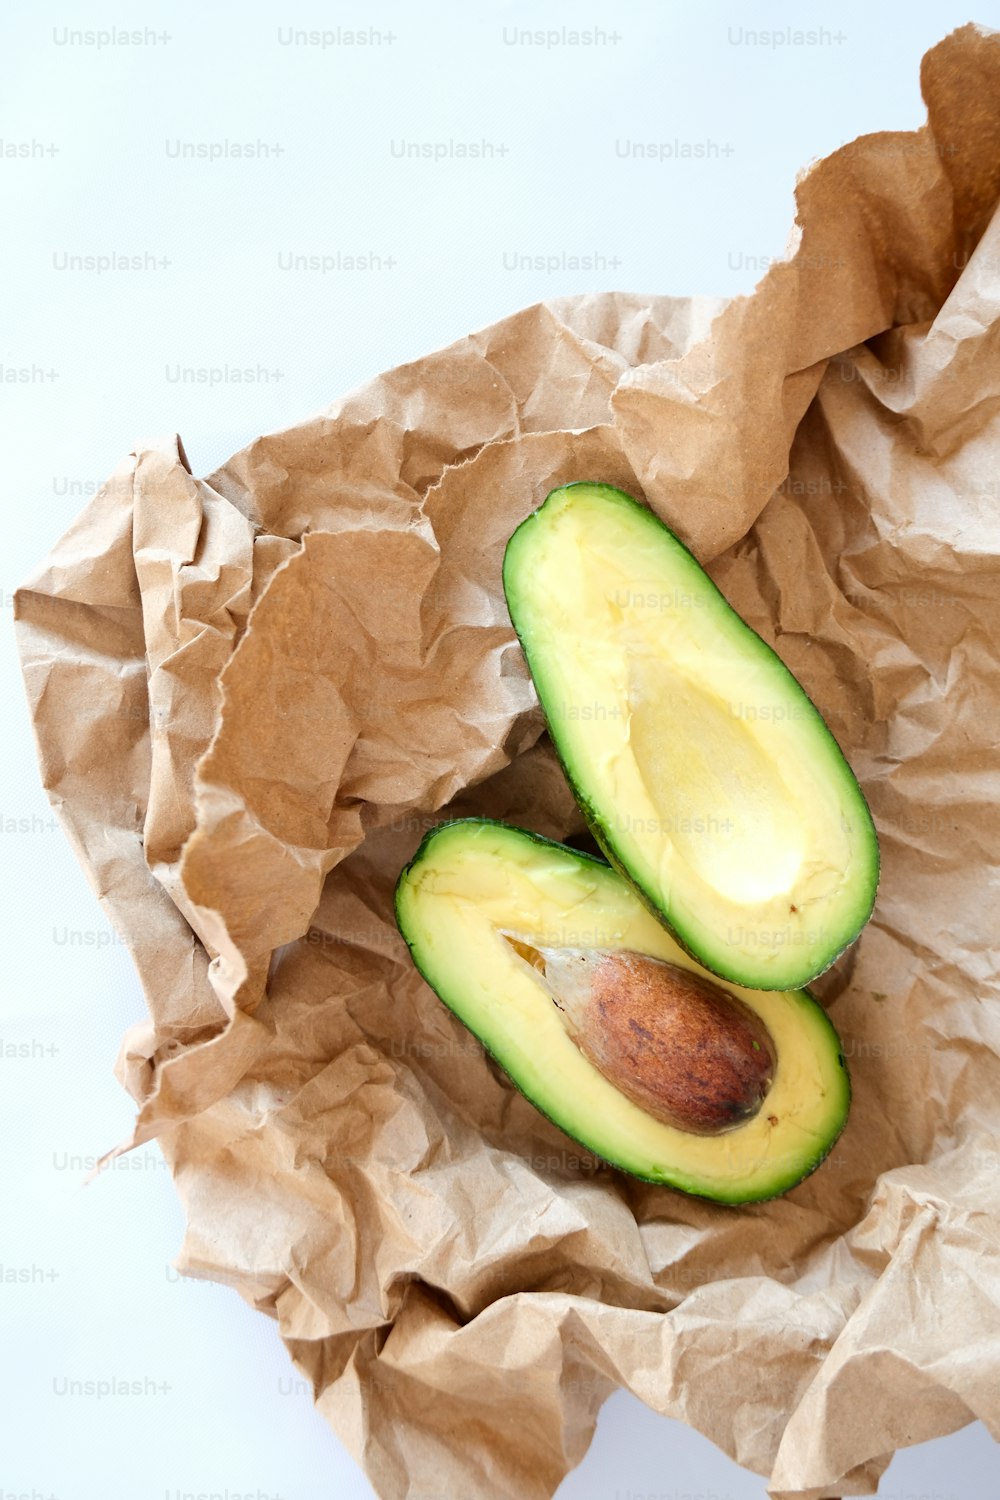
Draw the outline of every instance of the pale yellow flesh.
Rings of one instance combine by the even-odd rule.
[[[750,1184],[756,1197],[783,1188],[823,1154],[831,1138],[830,1122],[846,1109],[846,1082],[826,1018],[802,992],[755,991],[722,981],[723,987],[746,1000],[765,1022],[778,1058],[773,1084],[757,1117],[720,1136],[695,1136],[659,1122],[628,1100],[587,1060],[570,1039],[539,975],[514,952],[504,933],[535,947],[627,949],[652,955],[701,974],[708,973],[683,952],[614,871],[594,862],[581,863],[568,851],[537,844],[515,830],[498,829],[496,840],[469,838],[462,823],[437,835],[435,846],[409,869],[400,898],[400,920],[408,934],[421,933],[413,953],[425,975],[490,1049],[526,1094],[578,1139],[588,1140],[587,1128],[599,1125],[599,1152],[630,1170],[705,1193],[737,1197],[740,1184]]]
[[[787,682],[773,658],[747,656],[740,622],[699,592],[696,564],[687,585],[684,562],[666,587],[661,558],[638,537],[631,519],[606,506],[600,513],[599,547],[588,542],[588,506],[574,499],[533,538],[532,587],[545,606],[535,614],[522,602],[522,621],[530,628],[536,674],[543,659],[546,712],[578,787],[603,787],[605,806],[619,810],[604,826],[641,886],[657,893],[694,950],[731,953],[731,968],[739,968],[738,954],[779,974],[791,951],[836,948],[839,894],[855,867],[856,807],[843,800],[840,775],[826,774],[830,746],[816,734],[808,704],[789,701]]]

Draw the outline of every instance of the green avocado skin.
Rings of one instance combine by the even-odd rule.
[[[544,502],[515,529],[508,541],[503,562],[503,584],[509,615],[535,684],[549,736],[568,783],[593,836],[614,869],[631,884],[653,915],[665,926],[684,951],[714,974],[750,988],[798,989],[825,971],[855,940],[871,916],[876,899],[880,869],[878,838],[868,804],[840,747],[815,704],[771,647],[739,616],[684,543],[654,513],[621,490],[599,482],[577,481],[552,490]],[[770,979],[763,972],[748,972],[718,949],[709,950],[692,935],[664,897],[630,863],[601,809],[599,793],[585,786],[546,702],[542,673],[520,606],[523,584],[519,576],[522,551],[530,548],[533,531],[544,525],[548,508],[574,489],[598,492],[612,505],[625,506],[638,522],[651,528],[687,558],[699,576],[699,584],[719,609],[737,621],[755,650],[771,659],[786,683],[790,699],[798,700],[812,717],[813,730],[821,739],[832,770],[849,790],[866,855],[858,901],[851,919],[814,957],[812,963],[799,972]]]
[[[553,850],[574,860],[583,869],[590,865],[605,869],[604,860],[529,831],[491,819],[470,817],[443,821],[427,833],[398,878],[394,896],[395,921],[419,973],[447,1007],[477,1039],[495,1063],[543,1116],[595,1157],[634,1178],[655,1186],[670,1188],[724,1207],[738,1207],[775,1200],[809,1177],[830,1154],[846,1125],[851,1101],[850,1074],[837,1031],[824,1010],[807,989],[797,992],[821,1022],[825,1039],[836,1059],[842,1105],[837,1121],[819,1149],[791,1165],[785,1175],[758,1189],[746,1181],[734,1183],[731,1189],[720,1186],[708,1192],[697,1179],[686,1175],[682,1167],[656,1175],[645,1174],[601,1148],[600,1128],[589,1123],[583,1130],[575,1127],[571,1111],[541,1101],[510,1070],[468,1018],[462,1002],[461,987],[447,983],[421,953],[421,932],[412,929],[404,908],[407,888],[425,860],[431,859],[440,838],[452,832],[474,836],[487,829],[534,844],[543,852]]]

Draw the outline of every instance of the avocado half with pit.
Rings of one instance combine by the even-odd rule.
[[[504,824],[469,818],[442,825],[428,835],[400,877],[396,893],[397,922],[421,974],[536,1107],[585,1148],[636,1177],[725,1203],[745,1203],[780,1195],[812,1171],[830,1150],[846,1121],[851,1091],[838,1036],[822,1008],[804,991],[757,991],[714,979],[679,947],[626,881],[603,861]]]
[[[754,988],[794,989],[821,973],[854,940],[872,912],[878,880],[878,845],[872,818],[856,779],[819,712],[781,660],[737,614],[678,538],[648,509],[612,486],[579,482],[557,489],[510,537],[502,570],[506,598],[558,755],[597,842],[689,952],[716,974]]]

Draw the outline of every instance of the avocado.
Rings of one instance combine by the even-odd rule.
[[[788,1190],[816,1167],[832,1147],[846,1120],[851,1091],[839,1040],[823,1009],[805,992],[756,991],[713,978],[676,943],[627,882],[603,860],[507,825],[473,817],[443,824],[427,835],[396,885],[396,919],[420,973],[538,1109],[586,1149],[636,1177],[725,1203],[757,1202]]]
[[[738,615],[677,537],[647,508],[608,484],[576,483],[558,489],[512,534],[502,573],[507,601],[560,760],[598,844],[690,954],[715,974],[757,989],[795,989],[821,973],[856,937],[872,912],[878,880],[878,845],[872,818],[857,782],[818,710],[780,659]]]

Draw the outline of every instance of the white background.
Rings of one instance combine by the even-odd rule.
[[[79,1159],[97,1155],[127,1134],[132,1106],[110,1073],[122,1031],[143,1012],[139,988],[41,793],[12,643],[10,596],[136,439],[178,430],[195,472],[203,475],[260,432],[303,419],[361,381],[543,297],[606,287],[672,294],[747,292],[787,240],[796,170],[864,131],[920,125],[919,56],[970,13],[949,3],[736,6],[727,4],[506,5],[461,12],[440,3],[371,9],[248,2],[230,9],[186,2],[172,7],[34,6],[3,22],[0,53],[3,333],[3,665],[8,711],[0,841],[10,976],[0,999],[0,1294],[4,1357],[0,1371],[0,1496],[177,1500],[177,1492],[310,1500],[371,1495],[370,1487],[297,1386],[273,1325],[222,1287],[181,1281],[168,1267],[182,1236],[182,1217],[157,1148],[148,1147],[86,1189]],[[744,1500],[765,1487],[698,1436],[620,1394],[606,1404],[590,1455],[558,1492],[564,1500]],[[1000,1462],[987,1432],[976,1426],[895,1458],[880,1490],[890,1500],[980,1500],[1000,1489]],[[489,141],[495,154],[477,162],[398,160],[399,142]],[[104,1400],[59,1394],[65,1380],[146,1379],[165,1389]],[[374,28],[367,46],[286,44],[289,29]],[[512,44],[517,29],[598,28],[595,46]],[[377,270],[282,270],[282,256],[380,256]],[[252,159],[192,160],[179,144],[263,143]],[[592,257],[596,270],[509,270],[516,256]],[[749,45],[750,27],[820,31],[813,44]],[[147,34],[138,46],[73,42],[71,34],[119,26]],[[140,256],[141,270],[69,270],[69,257]],[[252,381],[182,382],[177,370],[251,370]],[[664,161],[624,159],[625,141],[665,143]],[[66,928],[101,933],[104,946],[59,942]],[[974,18],[1000,26],[995,0]]]

